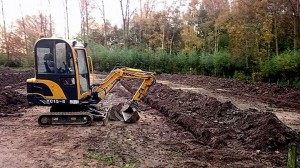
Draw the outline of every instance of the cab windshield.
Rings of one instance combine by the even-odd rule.
[[[70,46],[66,42],[57,40],[58,41],[39,41],[36,46],[36,49],[35,54],[36,52],[37,72],[39,74],[58,74],[56,73],[63,74],[74,74],[74,65]]]

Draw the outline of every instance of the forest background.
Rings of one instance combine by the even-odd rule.
[[[99,71],[110,71],[118,64],[125,66],[163,73],[173,73],[203,75],[267,82],[274,82],[278,84],[300,86],[300,4],[300,0],[119,0],[120,17],[122,21],[121,26],[113,25],[107,18],[105,10],[105,4],[110,2],[103,0],[79,0],[81,28],[74,39],[89,43],[88,48],[89,53],[93,58],[94,68]],[[33,46],[40,32],[51,38],[55,33],[55,23],[50,12],[40,12],[36,15],[23,15],[21,0],[16,5],[16,12],[20,12],[22,17],[9,24],[5,19],[5,11],[11,9],[5,9],[1,0],[1,14],[2,18],[0,40],[0,65],[14,67],[33,67]],[[64,10],[65,27],[64,38],[70,39],[70,25],[68,19],[73,16],[69,13],[70,3],[75,1],[61,0]],[[103,21],[98,22],[91,13],[96,13]],[[138,8],[132,8],[131,3],[135,3]],[[163,6],[160,10],[156,9],[158,5]],[[50,6],[51,0],[46,1]]]

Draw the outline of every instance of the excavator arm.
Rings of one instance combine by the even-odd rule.
[[[141,85],[136,92],[130,102],[125,104],[124,106],[120,108],[110,112],[111,119],[116,120],[120,120],[131,123],[135,122],[140,119],[138,112],[137,104],[140,99],[145,96],[151,86],[156,82],[155,80],[154,73],[152,72],[143,71],[139,69],[135,69],[126,67],[120,67],[122,68],[117,68],[111,71],[109,75],[105,78],[104,82],[98,87],[94,89],[93,90],[94,95],[97,94],[101,102],[105,97],[118,82],[119,80],[128,78],[135,79],[142,79],[143,81]]]
[[[149,72],[143,71],[139,69],[127,68],[128,67],[123,67],[121,68],[117,68],[110,72],[110,74],[106,77],[104,81],[94,92],[96,92],[99,96],[102,101],[105,97],[115,85],[118,81],[125,78],[141,79],[145,80],[143,82],[133,97],[132,101],[138,102],[147,92],[152,85],[155,84],[155,79],[154,74],[153,72]]]

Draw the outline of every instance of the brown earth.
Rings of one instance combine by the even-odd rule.
[[[215,94],[219,94],[232,96],[236,96],[240,98],[247,99],[251,101],[256,100],[266,103],[270,104],[272,106],[276,107],[285,108],[300,109],[300,88],[291,87],[285,86],[279,86],[274,84],[262,83],[256,83],[249,81],[245,81],[233,80],[221,78],[203,76],[185,75],[173,75],[163,74],[161,75],[157,75],[157,79],[159,80],[175,82],[179,84],[187,85],[193,87],[199,87],[213,91]]]
[[[288,127],[272,113],[268,109],[275,107],[293,109],[293,113],[298,113],[299,109],[297,105],[298,99],[297,88],[281,87],[265,84],[254,84],[249,82],[235,81],[206,77],[199,77],[187,75],[159,75],[157,84],[151,88],[148,94],[140,105],[142,111],[140,122],[133,124],[127,124],[120,122],[109,122],[107,126],[101,126],[101,123],[95,123],[89,127],[67,126],[39,127],[36,120],[39,115],[48,111],[49,107],[26,107],[25,91],[25,80],[33,76],[31,72],[19,72],[1,68],[0,89],[1,93],[0,106],[1,114],[23,114],[25,115],[16,117],[9,116],[0,118],[0,167],[286,167],[286,149],[288,143],[300,141],[298,133]],[[131,97],[139,82],[132,80],[127,80],[117,85],[100,105],[106,111],[114,105],[128,101]],[[240,102],[245,103],[244,107],[252,107],[253,102],[256,108],[240,108]],[[97,79],[103,79],[105,75],[97,75]]]
[[[22,108],[27,107],[26,95],[18,93],[18,89],[25,89],[26,79],[33,77],[33,72],[28,71],[24,72],[22,72],[14,71],[8,68],[0,67],[0,108],[1,106],[0,116],[14,115],[19,112],[18,110]]]

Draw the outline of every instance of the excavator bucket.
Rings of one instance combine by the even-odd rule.
[[[125,103],[120,103],[120,104],[113,106],[109,111],[109,119],[115,121],[123,121],[127,123],[133,123],[137,122],[140,118],[139,113],[137,109],[134,104],[131,103],[127,104],[129,103],[123,104]]]
[[[137,122],[140,118],[137,108],[132,104],[128,105],[129,104],[125,104],[122,109],[121,111],[124,118],[124,122],[129,123],[133,123]]]

